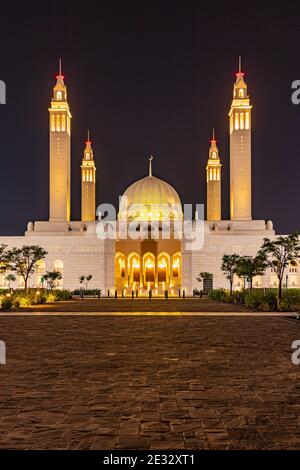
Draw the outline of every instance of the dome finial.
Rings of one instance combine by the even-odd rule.
[[[152,176],[152,161],[154,157],[151,155],[150,155],[148,159],[149,159],[149,176]]]

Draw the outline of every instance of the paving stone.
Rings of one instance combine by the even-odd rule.
[[[300,331],[298,322],[272,317],[198,317],[138,316],[134,317],[94,316],[57,316],[0,317],[0,339],[6,342],[8,358],[7,365],[0,365],[0,449],[17,449],[252,449],[300,449],[300,399],[299,368],[291,363],[291,343],[300,337]]]

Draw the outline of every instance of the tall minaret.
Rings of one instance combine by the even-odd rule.
[[[81,189],[82,193],[81,202],[81,221],[95,221],[96,205],[95,201],[96,189],[96,169],[93,157],[93,151],[90,139],[88,130],[88,137],[85,146],[83,158],[81,168]]]
[[[53,91],[53,96],[51,101],[51,105],[49,109],[50,117],[50,125],[49,129],[50,139],[50,213],[49,215],[50,221],[70,221],[70,172],[71,160],[70,155],[71,125],[71,115],[67,99],[67,90],[64,81],[64,77],[61,71],[61,59],[59,62],[59,73],[56,77],[57,81]]]
[[[244,74],[241,70],[241,58],[239,58],[239,71],[236,75],[236,80],[233,91],[233,100],[229,114],[230,128],[230,210],[231,220],[251,220],[251,126],[251,110],[250,99],[247,93],[247,86],[244,80]]]
[[[207,220],[217,221],[221,220],[221,166],[218,148],[216,143],[214,129],[213,130],[213,134],[209,151],[209,156],[206,168],[207,176]]]

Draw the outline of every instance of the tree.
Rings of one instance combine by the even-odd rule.
[[[239,257],[237,263],[236,274],[240,277],[244,278],[244,280],[250,283],[250,290],[252,290],[253,284],[253,278],[256,276],[263,275],[268,265],[267,260],[265,254],[259,253],[255,257],[247,256]]]
[[[1,244],[0,247],[0,272],[1,274],[5,273],[8,268],[9,263],[8,258],[7,245],[3,244]]]
[[[199,282],[203,282],[203,290],[205,290],[205,287],[211,289],[212,283],[213,282],[209,282],[213,280],[213,274],[209,272],[200,272],[197,278],[195,279]],[[208,283],[208,287],[207,285]]]
[[[87,291],[88,283],[92,278],[93,276],[90,274],[86,276],[82,275],[79,278],[80,285],[81,284],[85,283],[85,288]]]
[[[210,280],[213,276],[213,274],[209,272],[200,272],[197,278],[196,278],[198,282],[202,282],[204,280]]]
[[[287,236],[280,236],[274,240],[271,240],[267,238],[264,238],[262,247],[259,251],[258,255],[266,256],[267,264],[276,273],[278,280],[278,302],[279,307],[282,299],[282,283],[285,269],[288,267],[289,263],[294,262],[300,257],[300,246],[299,237],[297,232],[293,232],[293,233]]]
[[[57,282],[58,281],[62,279],[62,274],[58,271],[47,271],[43,277],[44,277],[44,280],[46,280],[47,284],[51,291],[56,286]]]
[[[38,261],[43,260],[48,253],[42,247],[34,245],[24,246],[20,248],[13,247],[7,254],[9,262],[9,266],[11,270],[15,272],[24,279],[24,289],[27,290],[28,282],[29,277],[32,275],[36,268]]]
[[[9,283],[9,290],[11,287],[11,282],[17,281],[16,280],[16,276],[14,274],[10,273],[5,276],[5,280]]]
[[[225,275],[226,279],[229,281],[230,285],[230,295],[232,295],[233,285],[234,274],[236,274],[238,261],[241,257],[237,254],[228,255],[224,254],[222,260],[221,270],[222,270]]]

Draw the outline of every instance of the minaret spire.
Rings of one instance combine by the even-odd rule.
[[[252,106],[250,103],[250,99],[247,88],[247,84],[244,79],[244,74],[242,71],[241,56],[239,56],[239,70],[236,74],[236,80],[233,87],[233,98],[229,114],[230,140],[230,208],[231,220],[251,220],[251,127],[251,114]]]
[[[87,139],[85,143],[81,168],[81,220],[86,222],[95,220],[96,208],[95,200],[96,180],[96,168],[94,160],[92,144],[90,140],[90,132],[91,131],[87,130]]]
[[[58,75],[56,77],[56,83],[53,89],[53,94],[49,110],[50,118],[50,188],[50,212],[49,219],[52,221],[70,221],[70,209],[71,201],[70,184],[71,176],[70,172],[71,150],[71,115],[67,98],[67,90],[61,68],[61,59],[59,59]]]
[[[207,178],[207,220],[212,220],[216,221],[221,220],[221,169],[222,165],[220,162],[219,152],[216,141],[215,136],[215,131],[213,127],[212,133],[212,137],[211,144],[209,150],[209,155],[207,164],[206,168]]]
[[[152,176],[152,163],[153,157],[151,154],[149,157],[149,176]]]

